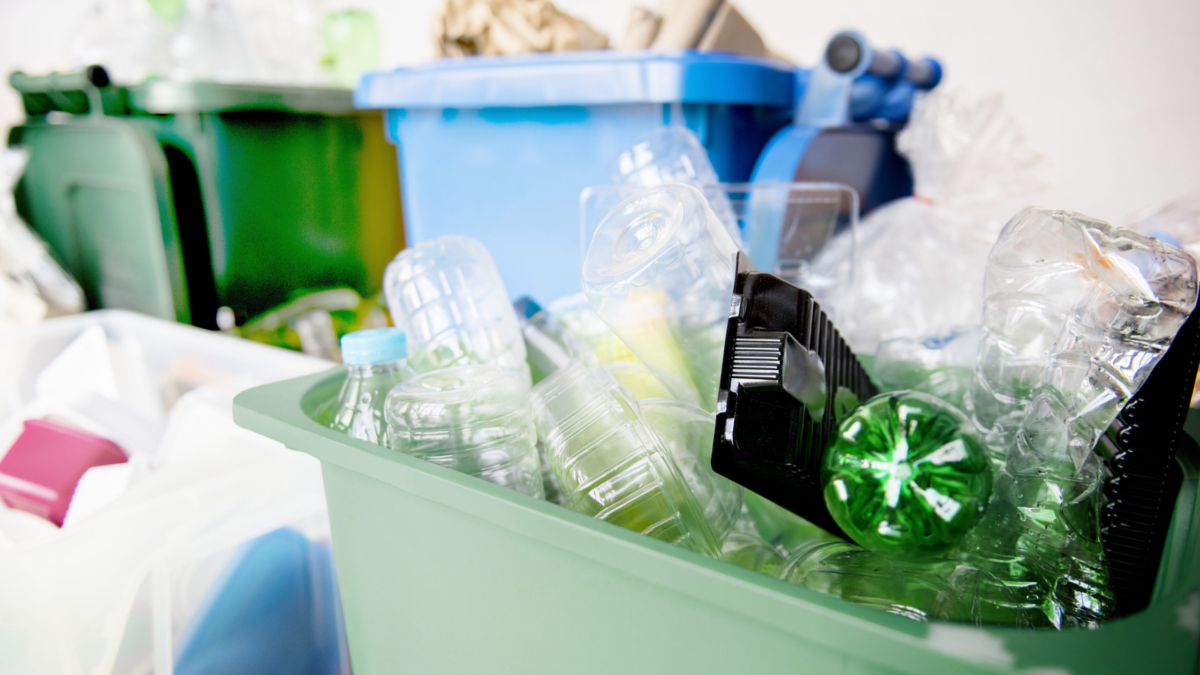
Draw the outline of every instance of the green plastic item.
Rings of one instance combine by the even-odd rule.
[[[683,549],[444,468],[345,437],[312,421],[305,413],[337,393],[344,369],[250,389],[234,399],[234,421],[322,461],[339,583],[353,668],[357,675],[396,673],[660,673],[705,674],[803,672],[854,675],[963,675],[979,673],[1194,673],[1200,651],[1200,527],[1195,472],[1184,481],[1163,563],[1161,591],[1147,611],[1088,630],[979,629],[956,623],[921,623],[834,598]]]
[[[89,73],[30,77],[16,72],[9,81],[23,96],[28,119],[10,132],[8,143],[28,147],[31,161],[17,191],[20,211],[84,288],[90,307],[123,308],[215,329],[217,307],[227,306],[243,317],[254,317],[291,299],[296,291],[348,287],[367,297],[380,290],[384,266],[404,246],[395,152],[384,138],[378,112],[354,111],[349,90],[151,81],[129,88],[113,86]]]
[[[973,526],[987,504],[993,481],[985,441],[976,433],[969,418],[952,405],[930,395],[914,391],[900,391],[875,396],[842,419],[824,456],[822,474],[826,504],[835,522],[853,540],[871,551],[910,558],[934,557],[954,547]]]

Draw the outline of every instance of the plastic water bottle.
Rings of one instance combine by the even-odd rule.
[[[491,256],[481,243],[469,237],[446,236],[422,243],[401,251],[385,270],[384,290],[393,323],[407,333],[410,346],[410,364],[418,374],[465,364],[494,364],[528,372],[524,341],[502,280]]]
[[[728,196],[719,184],[720,180],[700,139],[688,128],[681,126],[662,126],[639,137],[631,148],[619,155],[613,173],[614,183],[641,188],[649,188],[672,183],[686,184],[701,190],[707,199],[713,211],[737,246],[741,247],[742,239],[737,217]]]
[[[1104,466],[1092,449],[1133,394],[1141,387],[1197,303],[1196,259],[1172,245],[1071,212],[1027,209],[1008,222],[989,256],[985,276],[984,337],[968,405],[987,438],[998,471],[987,511],[959,548],[963,560],[991,572],[1022,594],[1022,602],[1039,611],[1042,626],[1093,626],[1113,615],[1114,607],[1099,535],[1099,513]]]
[[[975,432],[968,417],[948,403],[919,392],[903,391],[875,396],[842,419],[824,458],[822,476],[826,504],[834,520],[852,540],[873,551],[903,557],[932,557],[950,550],[965,536],[984,510],[991,488],[991,468],[983,441]]]
[[[473,364],[424,373],[400,383],[388,394],[385,409],[392,449],[468,474],[540,499],[544,494],[536,443],[537,439],[530,408],[530,384],[522,372],[498,366]]]
[[[554,373],[533,388],[532,397],[537,433],[545,444],[549,464],[557,477],[567,508],[718,558],[724,533],[715,531],[705,516],[710,509],[722,510],[697,498],[680,467],[648,423],[636,401],[601,368],[587,368],[576,362]]]
[[[734,275],[736,247],[703,196],[695,187],[673,184],[647,190],[622,202],[597,227],[585,259],[582,275],[583,289],[595,311],[652,372],[676,399],[692,403],[711,413],[715,410]]]
[[[413,372],[406,363],[407,345],[405,332],[394,328],[379,328],[348,333],[341,338],[342,361],[349,367],[347,377],[336,400],[318,416],[318,420],[333,429],[346,433],[352,437],[386,446],[388,442],[387,426],[384,414],[384,404],[389,391],[396,385],[413,376]]]
[[[816,540],[797,547],[782,565],[779,578],[828,595],[920,621],[951,620],[979,625],[990,624],[1025,627],[1029,625],[1028,610],[1015,601],[1012,591],[992,575],[973,566],[949,559],[910,560],[879,554],[843,541]]]
[[[742,510],[744,490],[740,485],[714,472],[711,467],[712,444],[715,433],[715,418],[694,405],[671,399],[652,399],[638,401],[640,410],[650,428],[675,462],[690,492],[703,509],[704,517],[715,536],[720,539],[733,530]]]

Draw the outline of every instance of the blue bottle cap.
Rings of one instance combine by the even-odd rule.
[[[383,364],[404,358],[408,355],[406,335],[402,329],[388,327],[355,331],[342,336],[340,343],[344,364],[359,366]]]

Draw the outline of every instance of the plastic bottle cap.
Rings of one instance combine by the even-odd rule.
[[[408,355],[406,335],[403,330],[396,328],[377,328],[357,331],[344,335],[340,343],[344,363],[348,365],[375,365],[394,361],[404,358]]]

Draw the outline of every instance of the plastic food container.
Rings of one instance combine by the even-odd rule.
[[[790,122],[796,94],[793,69],[777,62],[718,53],[605,51],[601,52],[448,59],[424,66],[365,75],[354,97],[359,108],[383,109],[387,137],[398,146],[407,241],[416,243],[447,234],[465,234],[482,241],[495,258],[508,290],[514,296],[531,295],[543,303],[578,290],[579,268],[574,257],[579,194],[584,187],[608,182],[618,155],[644,133],[662,125],[685,125],[698,134],[721,181],[747,181],[762,149],[775,131]]]
[[[352,664],[356,674],[407,672],[494,672],[510,667],[526,672],[647,673],[821,672],[863,675],[1001,673],[1194,673],[1200,648],[1200,505],[1195,457],[1181,456],[1186,476],[1176,507],[1155,596],[1149,609],[1092,630],[1039,631],[918,622],[840,600],[692,552],[444,468],[339,435],[312,422],[305,413],[336,392],[344,371],[332,371],[247,390],[234,401],[235,422],[321,460]]]

